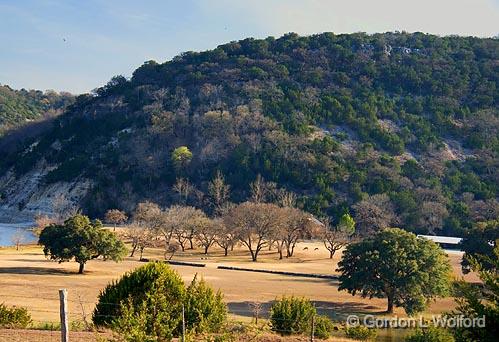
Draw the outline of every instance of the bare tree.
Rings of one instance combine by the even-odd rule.
[[[20,247],[20,245],[24,243],[25,241],[25,235],[22,229],[17,229],[11,238],[11,242],[16,246],[16,250],[19,251]]]
[[[178,244],[174,242],[175,243],[170,243],[167,247],[165,251],[165,259],[171,260],[176,252],[177,252],[179,248]],[[170,255],[167,259],[167,254],[171,254]]]
[[[117,209],[111,209],[106,212],[105,217],[106,222],[111,223],[113,224],[113,228],[114,232],[116,230],[116,226],[117,224],[121,224],[127,221],[128,217],[125,212],[121,211]]]
[[[223,175],[220,171],[217,171],[216,175],[213,179],[208,186],[208,191],[215,214],[220,215],[223,208],[229,199],[230,193],[230,186],[226,184],[225,179]]]
[[[196,227],[196,237],[199,242],[200,246],[202,246],[204,250],[204,255],[208,254],[209,249],[216,241],[219,228],[221,225],[220,219],[211,219],[205,216],[197,219],[195,223]]]
[[[155,238],[155,233],[146,227],[135,225],[129,225],[125,230],[124,237],[130,240],[132,247],[130,257],[134,256],[136,249],[140,252],[139,260],[142,260],[144,249],[153,245],[153,241]]]
[[[336,227],[333,226],[329,218],[322,219],[323,229],[322,237],[325,248],[329,251],[330,255],[330,259],[332,259],[335,253],[349,243],[354,232],[355,232],[354,227],[355,223],[352,218],[348,215],[344,215]]]
[[[295,193],[293,192],[288,191],[284,190],[280,190],[277,194],[277,204],[283,207],[288,207],[292,208],[296,207],[297,197]]]
[[[172,189],[179,195],[180,201],[181,203],[186,204],[187,204],[189,197],[193,191],[193,187],[191,183],[186,179],[182,178],[177,178],[177,179]]]
[[[235,233],[234,229],[226,225],[223,220],[220,220],[219,223],[216,239],[216,244],[224,250],[224,256],[228,256],[228,251],[233,249],[234,246],[238,239]]]
[[[234,227],[236,234],[243,245],[247,247],[251,255],[252,261],[256,262],[260,251],[268,244],[268,240],[274,233],[273,231],[276,227],[275,210],[276,206],[272,204],[245,202],[231,209],[224,218],[224,223],[228,226]]]
[[[250,197],[250,201],[256,203],[261,203],[266,202],[270,200],[275,196],[276,190],[276,184],[272,182],[266,182],[262,176],[258,174],[254,182],[250,183],[250,190],[251,194]]]
[[[359,229],[359,233],[365,235],[373,233],[398,223],[398,219],[395,213],[393,205],[386,194],[379,194],[370,196],[354,205],[353,207],[355,211],[355,221]]]
[[[54,213],[54,218],[56,221],[61,223],[68,218],[73,216],[79,213],[80,209],[63,194],[58,194],[53,198],[52,202],[52,206]]]
[[[35,218],[35,225],[33,230],[36,235],[40,235],[41,231],[46,227],[52,224],[57,222],[56,219],[50,217],[46,215],[36,215]]]

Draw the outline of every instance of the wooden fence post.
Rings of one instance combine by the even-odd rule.
[[[313,342],[314,342],[315,338],[315,316],[313,313],[312,317],[311,322],[310,341]]]
[[[184,342],[185,342],[186,329],[185,320],[185,307],[186,306],[182,305],[182,337],[181,341]]]
[[[61,342],[69,342],[69,334],[68,317],[67,296],[67,290],[65,289],[60,289],[59,291],[60,307],[60,312],[61,334]]]

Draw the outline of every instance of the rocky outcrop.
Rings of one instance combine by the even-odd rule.
[[[12,171],[8,172],[0,178],[0,222],[8,223],[12,223],[33,221],[35,216],[39,214],[55,215],[59,212],[63,212],[78,207],[81,201],[92,186],[92,182],[87,179],[76,179],[70,182],[60,182],[47,184],[43,181],[45,176],[53,167],[45,165],[41,161],[37,167],[25,174],[19,177]]]

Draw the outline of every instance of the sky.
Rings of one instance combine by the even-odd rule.
[[[104,85],[114,74],[130,77],[133,71],[147,60],[166,61],[185,51],[203,51],[224,43],[249,37],[262,38],[269,36],[278,37],[290,31],[305,35],[328,31],[338,33],[365,32],[369,33],[392,31],[422,32],[443,35],[456,34],[470,36],[490,37],[499,35],[499,0],[244,0],[84,0],[0,0],[0,84],[7,84],[14,88],[63,90],[78,93],[88,92],[95,88]]]

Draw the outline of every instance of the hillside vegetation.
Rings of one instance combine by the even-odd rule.
[[[149,61],[137,69],[129,81],[119,75],[93,94],[81,95],[65,114],[56,119],[51,129],[12,148],[0,150],[0,175],[12,169],[18,177],[43,164],[52,168],[43,178],[45,184],[82,179],[91,179],[94,187],[80,204],[90,215],[101,215],[109,208],[132,210],[138,202],[148,199],[163,205],[181,201],[208,211],[209,182],[219,170],[231,186],[231,201],[239,202],[247,199],[250,184],[259,174],[268,182],[267,186],[286,189],[297,194],[300,206],[316,215],[328,215],[337,221],[346,211],[354,215],[359,229],[365,231],[381,226],[398,226],[414,232],[460,235],[475,222],[498,217],[498,82],[499,40],[467,37],[441,37],[416,33],[355,34],[339,35],[325,33],[306,37],[288,34],[280,38],[248,39],[223,45],[206,52],[186,52],[163,64]],[[187,195],[172,190],[179,177],[189,182]]]
[[[59,93],[52,91],[43,92],[38,90],[14,90],[5,85],[0,85],[0,135],[10,128],[14,128],[31,121],[38,120],[43,118],[52,117],[62,113],[67,106],[73,102],[74,96],[66,92]]]

